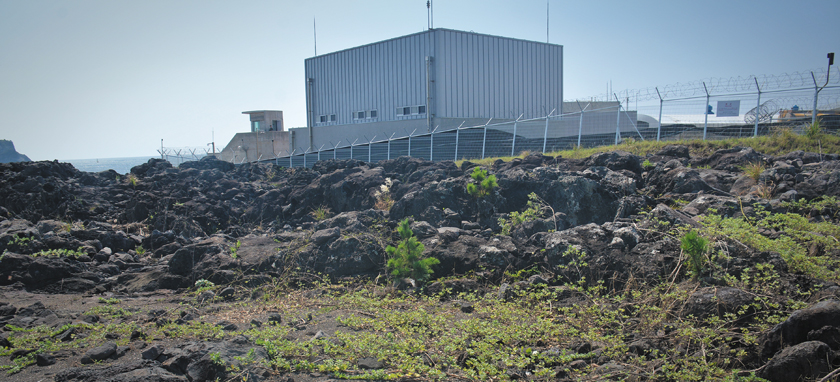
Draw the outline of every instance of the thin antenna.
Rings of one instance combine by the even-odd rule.
[[[549,43],[549,2],[550,1],[546,0],[546,43]]]
[[[316,22],[314,16],[313,19],[313,28],[314,42],[314,46],[315,56],[317,56],[317,37]]]
[[[430,0],[429,0],[430,2],[431,25],[432,30],[434,27],[433,9],[433,2]]]
[[[430,29],[431,29],[431,4],[430,0],[427,0],[427,28]]]

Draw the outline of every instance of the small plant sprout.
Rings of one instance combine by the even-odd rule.
[[[488,195],[494,188],[498,186],[495,175],[488,175],[488,172],[479,167],[475,167],[470,177],[476,182],[467,184],[467,192],[472,196],[476,198],[482,198]]]
[[[309,214],[317,221],[322,221],[327,219],[331,216],[331,212],[329,208],[328,207],[324,205],[320,205],[312,210]]]
[[[418,241],[410,227],[408,217],[400,222],[397,230],[400,236],[401,240],[397,247],[387,246],[386,251],[390,257],[387,263],[387,266],[393,276],[397,278],[405,278],[409,277],[418,282],[425,282],[433,272],[431,267],[440,263],[439,259],[433,258],[423,258],[422,255],[425,249],[424,245]]]
[[[389,210],[393,206],[394,202],[390,194],[390,189],[393,184],[392,178],[386,178],[384,182],[374,194],[374,196],[376,199],[374,206],[377,210],[382,210],[384,211]]]
[[[234,245],[230,247],[231,255],[231,256],[233,259],[237,259],[239,258],[238,253],[238,249],[239,249],[241,245],[241,241],[239,240],[238,239]]]
[[[705,258],[705,254],[708,249],[708,240],[698,234],[696,230],[691,230],[681,238],[681,250],[687,255],[689,268],[691,273],[694,278],[698,278],[702,273],[706,262]]]
[[[214,364],[220,366],[225,366],[225,362],[222,358],[220,353],[218,352],[212,352],[208,354],[210,361]]]
[[[649,159],[645,159],[642,165],[644,169],[644,170],[648,171],[654,168],[656,166],[652,163],[651,163]]]

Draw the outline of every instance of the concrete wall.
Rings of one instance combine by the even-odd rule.
[[[219,159],[235,163],[249,162],[257,160],[261,157],[263,159],[289,155],[291,151],[290,149],[291,133],[288,131],[249,133],[237,133],[226,146],[217,156]]]

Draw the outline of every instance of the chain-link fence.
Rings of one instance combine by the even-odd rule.
[[[435,161],[511,156],[527,152],[549,152],[577,147],[590,147],[615,144],[626,138],[641,140],[715,139],[766,135],[783,128],[801,129],[815,119],[820,120],[823,129],[836,134],[840,128],[840,70],[836,66],[832,76],[816,71],[779,75],[720,80],[716,79],[649,89],[631,90],[591,98],[586,101],[564,102],[564,113],[535,119],[510,121],[447,130],[376,141],[366,142],[312,152],[297,149],[298,154],[270,159],[279,165],[293,167],[311,167],[316,161],[326,159],[354,159],[371,162],[406,156],[417,157]]]

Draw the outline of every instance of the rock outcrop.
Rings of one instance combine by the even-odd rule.
[[[8,140],[0,140],[0,163],[21,162],[29,162],[31,161],[26,155],[18,153],[15,148],[13,142]]]
[[[602,153],[580,160],[534,155],[486,167],[498,180],[498,187],[481,199],[467,192],[473,163],[431,162],[413,158],[400,158],[373,164],[352,160],[319,161],[311,168],[284,168],[270,164],[233,165],[210,157],[176,167],[154,158],[122,177],[113,172],[85,173],[61,162],[0,163],[0,286],[11,290],[78,295],[113,293],[137,294],[193,287],[202,282],[228,285],[228,289],[198,293],[195,297],[200,302],[234,298],[237,288],[287,280],[293,274],[315,274],[335,280],[376,279],[386,276],[387,246],[397,241],[394,231],[399,221],[407,218],[428,255],[440,261],[425,292],[443,299],[490,284],[500,285],[513,273],[534,269],[542,272],[517,282],[505,283],[495,293],[505,301],[516,297],[516,291],[543,285],[559,292],[558,306],[583,302],[565,284],[619,291],[654,281],[689,282],[678,237],[661,233],[660,226],[701,227],[700,217],[713,211],[723,217],[756,216],[757,211],[785,211],[784,202],[820,196],[840,196],[840,157],[796,152],[773,158],[747,148],[724,149],[707,158],[690,158],[686,146],[670,146],[646,158],[623,152]],[[836,367],[840,341],[840,303],[830,298],[793,314],[766,333],[741,361],[754,367],[765,366],[761,375],[770,380],[817,379]],[[102,367],[68,368],[55,375],[55,380],[214,380],[230,376],[219,364],[234,364],[249,349],[241,342],[157,344],[143,352],[143,359]],[[674,319],[723,320],[748,311],[757,295],[703,273],[696,287],[681,303],[672,305]],[[720,239],[716,244],[724,272],[738,280],[758,264],[771,267],[784,285],[819,285],[829,298],[836,285],[792,272],[778,253],[756,250],[737,241]],[[16,306],[13,301],[0,301],[0,322],[24,329],[44,324],[58,329],[72,318],[39,305]],[[661,334],[625,338],[630,356],[645,356],[674,345]],[[77,354],[80,364],[118,361],[127,350],[110,342]],[[531,192],[541,197],[542,213],[501,235],[501,222],[528,207]],[[611,358],[592,367],[600,373],[627,373]],[[765,168],[758,179],[743,176],[741,166],[761,162]],[[391,204],[382,204],[376,195],[388,181]],[[814,211],[811,218],[832,223],[831,211]],[[359,367],[380,369],[379,360],[359,359]],[[458,301],[465,315],[474,312],[471,303]],[[56,362],[52,354],[38,357],[38,364]],[[236,323],[221,322],[221,330],[237,330]],[[261,347],[253,356],[258,361],[267,357]],[[184,310],[179,320],[189,321],[195,318]],[[61,332],[57,338],[73,339],[72,332]],[[761,235],[780,235],[766,227]],[[153,310],[148,321],[159,323]],[[643,168],[645,158],[655,163]]]

